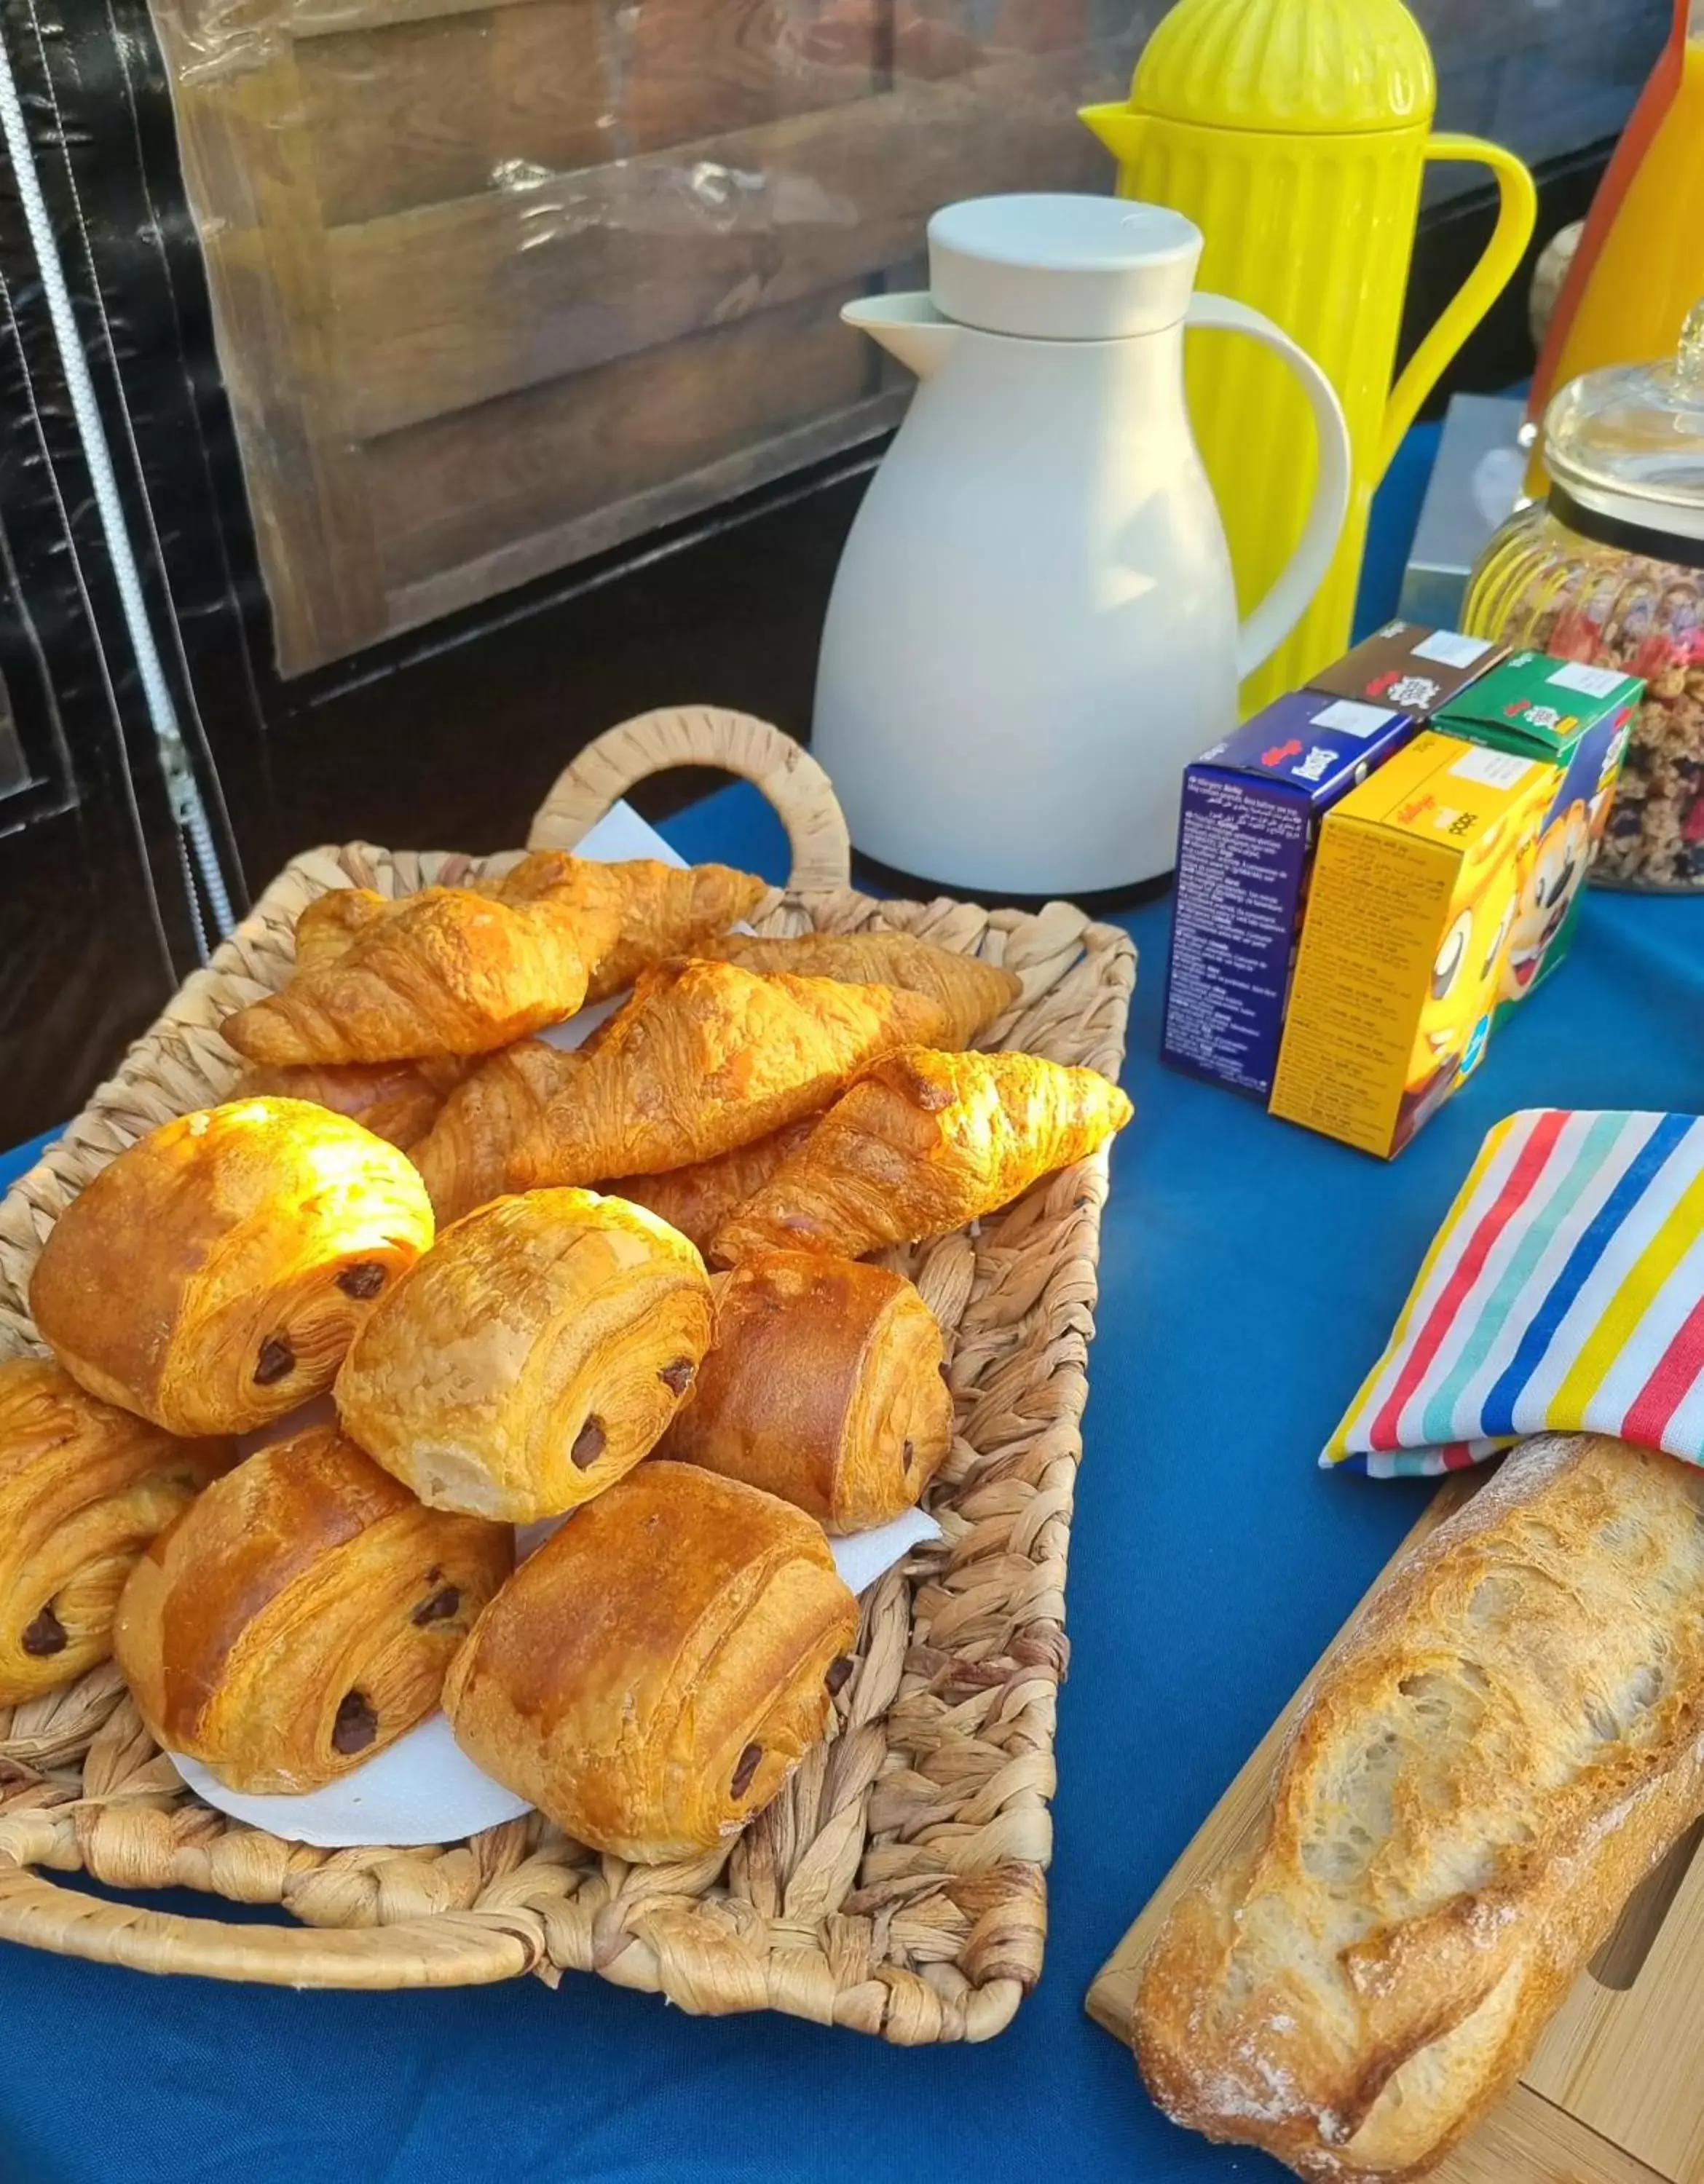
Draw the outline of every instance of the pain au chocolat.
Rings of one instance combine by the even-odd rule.
[[[556,1189],[499,1199],[450,1226],[370,1319],[338,1374],[335,1397],[345,1429],[383,1465],[431,1505],[520,1523],[557,1516],[599,1494],[651,1451],[690,1384],[712,1336],[712,1293],[700,1256],[689,1242],[647,1211],[589,1191]]]
[[[243,1433],[282,1416],[328,1388],[355,1330],[396,1278],[433,1241],[433,1219],[423,1184],[404,1154],[343,1117],[308,1103],[260,1098],[191,1113],[158,1128],[99,1171],[60,1217],[46,1241],[31,1285],[31,1308],[39,1332],[62,1365],[87,1390],[187,1438]]]
[[[509,1528],[427,1508],[333,1428],[319,1426],[260,1450],[218,1481],[138,1559],[120,1599],[114,1652],[146,1725],[162,1747],[199,1760],[232,1789],[258,1794],[306,1792],[350,1770],[434,1711],[452,1656],[513,1564]]]
[[[832,1533],[852,1532],[885,1523],[913,1505],[951,1448],[953,1418],[940,1324],[917,1289],[898,1273],[823,1254],[779,1251],[757,1254],[716,1281],[716,1338],[691,1393],[669,1428],[659,1452],[762,1488],[802,1508]]]
[[[118,1596],[138,1555],[236,1456],[228,1440],[178,1440],[143,1418],[91,1397],[57,1365],[34,1357],[0,1363],[0,1705],[14,1705],[72,1682],[109,1655]]]
[[[822,1529],[785,1502],[696,1468],[657,1460],[640,1466],[575,1515],[522,1564],[482,1617],[450,1673],[444,1702],[459,1744],[480,1767],[589,1846],[645,1864],[686,1858],[712,1847],[771,1800],[807,1748],[826,1732],[834,1694],[851,1673],[858,1603],[836,1572]]]

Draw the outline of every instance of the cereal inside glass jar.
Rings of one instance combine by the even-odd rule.
[[[1664,365],[1624,367],[1586,375],[1558,394],[1545,420],[1545,457],[1553,482],[1548,502],[1517,510],[1489,544],[1470,582],[1463,625],[1473,632],[1641,677],[1646,686],[1594,875],[1600,883],[1669,890],[1704,888],[1704,303],[1690,315],[1678,357]]]

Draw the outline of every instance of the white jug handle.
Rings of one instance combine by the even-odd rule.
[[[1342,410],[1333,387],[1311,358],[1268,318],[1240,302],[1210,292],[1193,296],[1185,320],[1188,326],[1231,330],[1248,334],[1283,358],[1300,383],[1315,417],[1320,463],[1315,493],[1303,532],[1293,555],[1269,591],[1240,625],[1237,638],[1238,677],[1246,676],[1267,658],[1299,619],[1326,575],[1335,554],[1349,499],[1351,448]]]

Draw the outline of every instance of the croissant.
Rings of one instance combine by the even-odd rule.
[[[718,1233],[711,1256],[728,1265],[764,1250],[797,1246],[858,1257],[886,1245],[938,1236],[1008,1204],[1039,1177],[1086,1156],[1131,1118],[1131,1104],[1118,1087],[1093,1070],[1068,1067],[1021,1052],[947,1054],[913,1047],[873,1064],[826,1115],[808,1139]]]
[[[904,933],[883,932],[846,934],[807,933],[789,939],[733,934],[697,951],[762,972],[788,972],[906,989],[928,995],[941,1005],[949,1026],[946,1045],[963,1048],[1018,1000],[1022,983],[1013,972],[971,956],[942,949]]]
[[[517,1187],[510,1172],[512,1151],[537,1125],[549,1100],[582,1065],[581,1051],[558,1049],[539,1039],[522,1039],[488,1059],[447,1099],[428,1133],[412,1150],[412,1157],[424,1181],[439,1223],[447,1223]]]
[[[785,1158],[807,1139],[818,1118],[813,1115],[707,1161],[654,1174],[625,1178],[615,1189],[629,1201],[649,1208],[704,1252],[722,1223],[772,1175]]]
[[[398,916],[419,899],[417,892],[388,898],[366,888],[332,888],[310,902],[298,916],[294,929],[296,968],[331,961],[346,953],[352,943],[372,926]],[[524,859],[506,875],[489,879],[469,878],[450,890],[512,904],[532,903],[561,894],[575,861],[554,852]]]
[[[823,1108],[858,1066],[897,1046],[944,1035],[944,1015],[937,1003],[911,992],[814,978],[757,975],[723,961],[667,962],[641,974],[631,1000],[606,1028],[599,1043],[514,1150],[510,1171],[518,1187],[615,1178],[699,1163]]]
[[[762,879],[718,864],[681,868],[649,859],[607,863],[568,858],[562,861],[576,868],[570,883],[586,904],[609,911],[618,922],[618,939],[595,963],[587,991],[587,1000],[595,1000],[629,987],[641,970],[668,956],[691,953],[748,914],[768,890]],[[561,853],[539,852],[537,859]]]
[[[344,1430],[428,1504],[520,1523],[558,1515],[601,1492],[652,1449],[691,1382],[712,1336],[710,1284],[696,1250],[645,1210],[582,1190],[555,1190],[500,1199],[451,1226],[368,1321],[338,1375],[335,1396]]]
[[[481,1618],[448,1677],[443,1700],[458,1742],[479,1767],[590,1847],[644,1864],[687,1858],[713,1846],[771,1800],[806,1750],[825,1733],[835,1695],[851,1672],[858,1604],[837,1573],[820,1526],[776,1498],[693,1467],[656,1461],[640,1467],[578,1513],[521,1567]]]
[[[399,916],[419,900],[418,893],[388,897],[372,889],[355,887],[332,888],[310,901],[298,916],[294,928],[296,968],[325,963],[344,955],[355,940],[374,925]],[[508,875],[491,879],[468,879],[450,891],[514,904],[532,903],[560,893],[575,861],[549,853],[523,859]]]
[[[331,961],[344,954],[355,939],[369,927],[394,914],[413,897],[387,898],[369,889],[332,888],[310,902],[298,916],[294,929],[296,969]]]
[[[188,1437],[248,1432],[327,1389],[353,1334],[388,1282],[432,1243],[434,1224],[424,1187],[405,1156],[344,1117],[300,1101],[254,1099],[193,1113],[161,1126],[109,1162],[67,1207],[47,1237],[30,1286],[36,1327],[63,1366],[89,1392]]]
[[[758,1254],[716,1280],[716,1335],[690,1397],[677,1414],[658,1449],[660,1456],[699,1465],[785,1499],[838,1535],[886,1523],[915,1503],[952,1446],[953,1417],[939,1323],[913,1284],[895,1272],[808,1251]]]
[[[332,1427],[316,1427],[258,1451],[217,1481],[140,1557],[124,1590],[114,1631],[114,1652],[147,1727],[163,1748],[200,1760],[232,1789],[253,1793],[297,1793],[321,1786],[369,1758],[436,1709],[450,1659],[512,1567],[513,1538],[507,1528],[426,1508]]]
[[[465,1058],[447,1056],[390,1063],[249,1067],[232,1090],[232,1100],[261,1097],[285,1098],[305,1101],[344,1115],[400,1150],[408,1150],[431,1129],[449,1093],[463,1080],[473,1064]]]
[[[497,882],[484,889],[428,889],[366,916],[351,934],[333,928],[313,937],[299,966],[284,989],[228,1017],[221,1028],[227,1042],[250,1061],[277,1065],[385,1061],[433,1055],[483,1054],[577,1011],[585,996],[590,966],[612,945],[617,928],[614,911],[561,894],[506,895]]]
[[[113,1621],[123,1583],[139,1553],[214,1477],[235,1460],[228,1440],[185,1441],[86,1394],[57,1365],[23,1357],[0,1365],[0,1705],[14,1705],[70,1683],[110,1654]]]

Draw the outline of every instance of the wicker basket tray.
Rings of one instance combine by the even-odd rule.
[[[947,1329],[958,1435],[929,1500],[945,1531],[865,1595],[855,1672],[837,1698],[835,1730],[738,1841],[690,1864],[646,1869],[585,1851],[536,1814],[439,1848],[311,1850],[229,1820],[191,1796],[150,1739],[109,1663],[54,1696],[0,1712],[0,1938],[137,1968],[288,1985],[375,1988],[475,1983],[576,1968],[710,2014],[770,2008],[910,2043],[986,2038],[1003,2029],[1041,1971],[1057,1685],[1064,1669],[1064,1584],[1107,1169],[1104,1153],[1050,1178],[995,1219],[900,1256]],[[1005,964],[1023,977],[1023,994],[997,1039],[1118,1074],[1136,958],[1128,938],[1059,904],[1034,916],[951,904],[879,903],[849,890],[846,831],[821,769],[779,733],[740,716],[690,710],[647,716],[601,738],[559,782],[534,825],[532,845],[570,846],[632,782],[673,763],[712,763],[757,781],[783,815],[794,849],[792,885],[768,897],[753,922],[766,933],[894,927]],[[224,1097],[238,1067],[215,1028],[227,1011],[282,983],[300,907],[327,888],[357,883],[393,895],[505,863],[355,845],[296,858],[53,1148],[0,1204],[0,1357],[38,1347],[25,1303],[29,1273],[57,1213],[113,1155],[165,1118]],[[300,1924],[239,1925],[115,1905],[42,1877],[47,1869],[124,1888],[187,1887],[247,1903],[280,1905]]]

